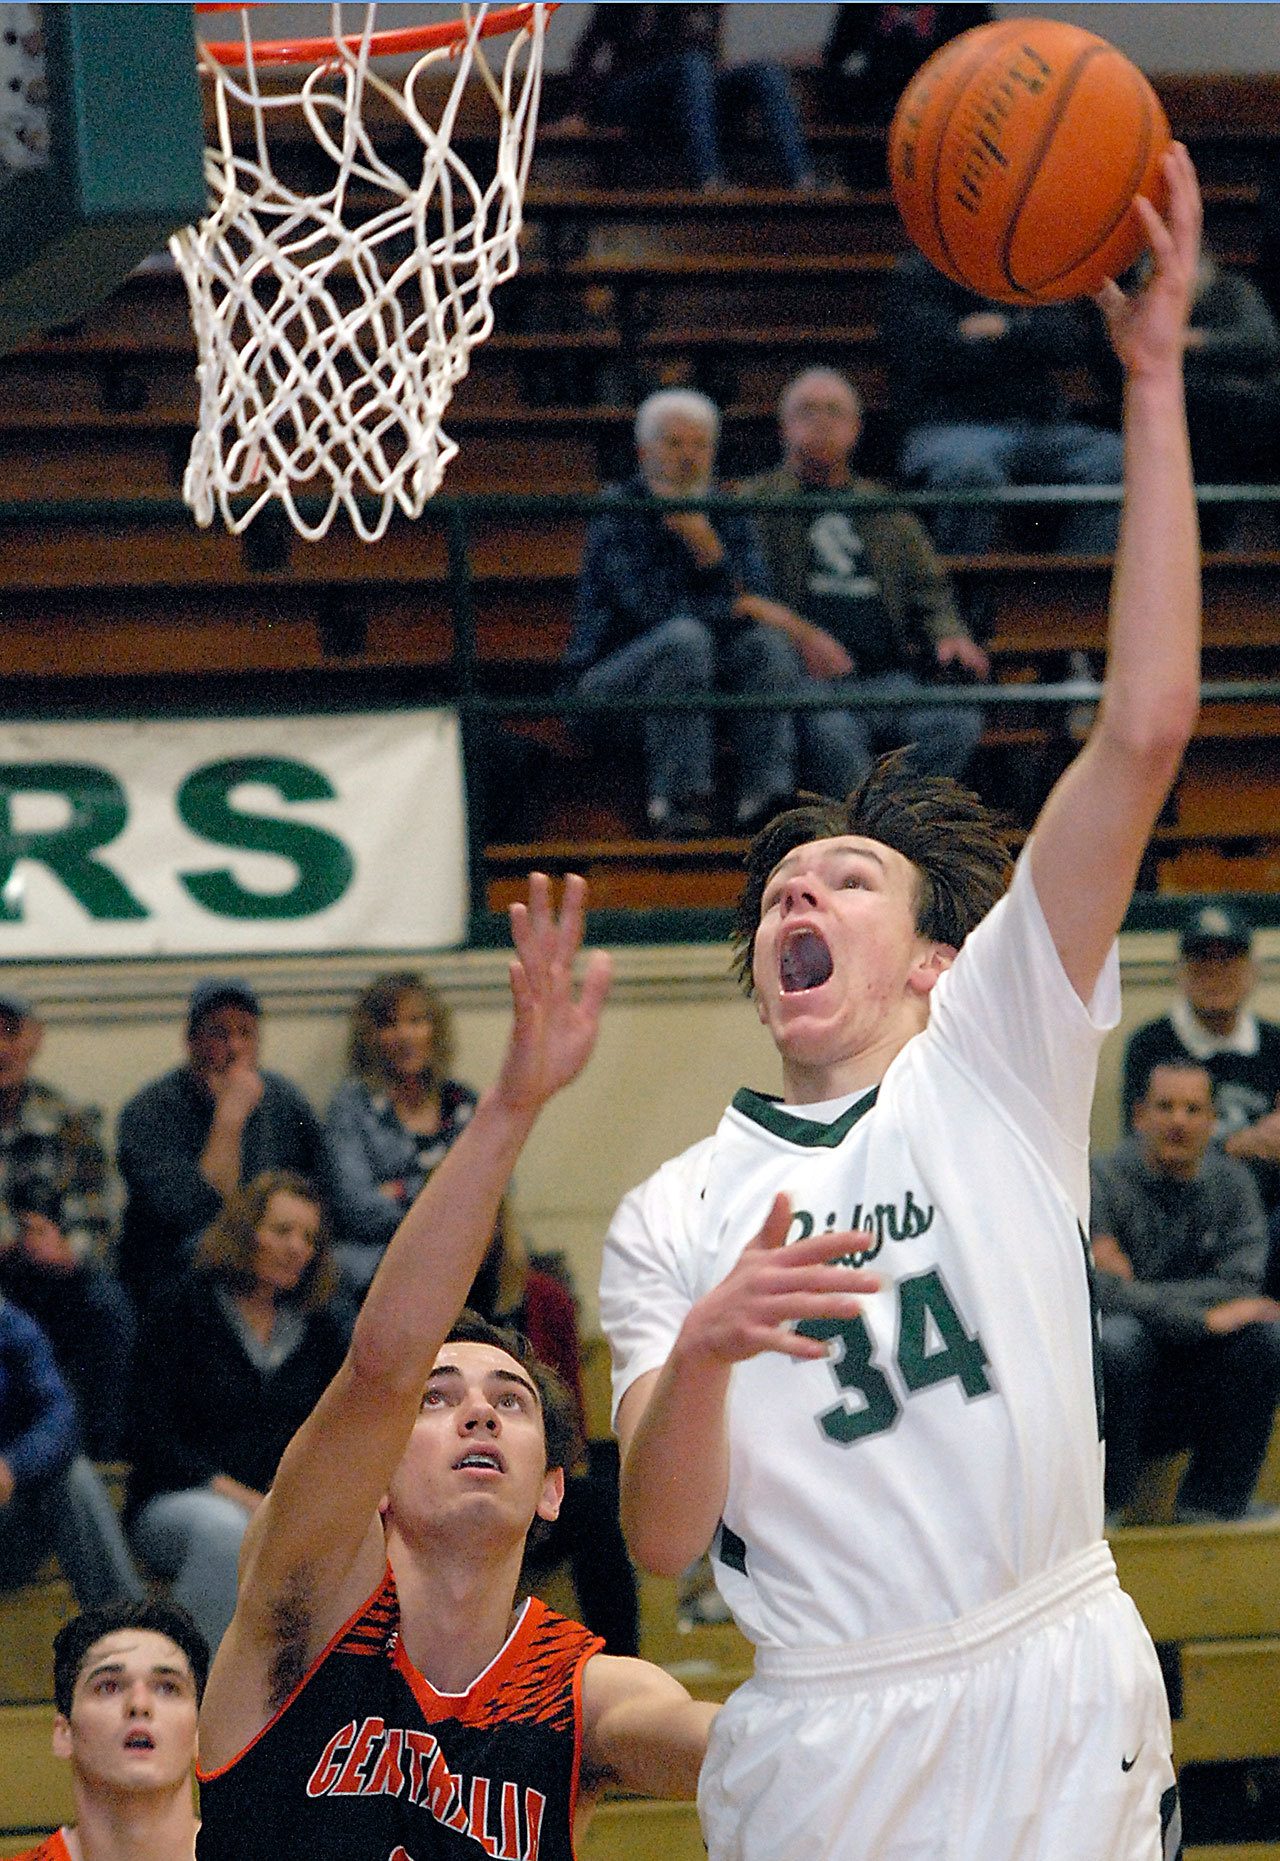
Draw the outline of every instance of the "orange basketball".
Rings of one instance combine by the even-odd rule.
[[[1129,266],[1146,245],[1142,223],[1131,203],[1139,192],[1162,205],[1164,188],[1160,162],[1171,138],[1164,110],[1144,75],[1103,38],[1064,22],[1014,17],[975,28],[952,41],[920,68],[900,100],[889,133],[889,167],[894,196],[911,239],[943,273],[988,298],[1015,304],[1056,302],[1093,291]]]

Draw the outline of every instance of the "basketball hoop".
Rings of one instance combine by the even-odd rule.
[[[339,4],[327,38],[253,45],[247,7],[241,7],[242,40],[201,45],[200,64],[213,83],[218,144],[205,152],[212,207],[204,221],[175,235],[170,246],[187,286],[197,341],[200,414],[182,492],[201,527],[219,510],[232,533],[242,532],[271,498],[280,499],[301,536],[320,539],[341,508],[366,542],[383,536],[396,508],[415,519],[438,488],[458,445],[441,428],[455,386],[468,372],[470,353],[493,329],[492,290],[517,271],[523,195],[533,149],[548,4],[465,8],[460,20],[376,33],[376,5],[366,6],[361,32],[344,36]],[[478,179],[453,143],[463,94],[474,75],[492,106],[497,148],[492,179]],[[277,171],[290,144],[275,128],[289,112],[325,173],[319,192],[294,188]],[[367,111],[377,101],[416,138],[412,173],[398,171],[376,150]],[[263,89],[259,68],[310,65],[293,87]],[[445,99],[428,115],[424,79],[448,63],[452,66]],[[418,54],[403,76],[393,80],[370,61],[399,51]],[[302,495],[325,497],[325,509],[313,521],[297,505]],[[512,35],[501,62],[489,58],[486,41],[496,34]]]

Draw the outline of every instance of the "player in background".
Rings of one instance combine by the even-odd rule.
[[[55,1718],[52,1739],[54,1754],[70,1763],[75,1819],[16,1861],[193,1861],[197,1825],[193,1781],[198,1707],[209,1665],[209,1647],[186,1612],[159,1599],[97,1606],[63,1624],[54,1641]]]
[[[692,1796],[714,1707],[694,1703],[679,1684],[650,1663],[599,1654],[600,1640],[532,1600],[514,1607],[526,1537],[535,1518],[556,1516],[568,1451],[550,1381],[511,1338],[482,1328],[445,1339],[485,1255],[509,1175],[543,1105],[581,1070],[593,1046],[610,973],[606,956],[592,956],[576,993],[570,971],[581,940],[585,884],[570,877],[558,920],[551,909],[546,878],[534,875],[528,907],[512,907],[514,1026],[498,1079],[400,1224],[368,1291],[344,1365],[292,1442],[244,1540],[237,1611],[216,1657],[201,1723],[201,1861],[411,1861],[486,1853],[513,1861],[572,1861],[574,1832],[593,1793],[610,1780],[647,1793]]]
[[[1098,298],[1125,376],[1125,500],[1112,590],[1106,687],[1090,740],[1050,794],[1006,896],[1003,848],[981,804],[950,783],[916,778],[890,757],[847,802],[807,806],[777,818],[753,843],[739,924],[744,976],[782,1059],[783,1102],[739,1092],[715,1135],[660,1170],[621,1204],[606,1249],[600,1308],[612,1344],[626,1533],[642,1566],[672,1575],[711,1545],[720,1590],[757,1650],[755,1672],[717,1719],[699,1791],[710,1861],[1163,1861],[1180,1845],[1167,1704],[1154,1652],[1102,1538],[1102,1421],[1087,1240],[1089,1117],[1099,1044],[1120,1010],[1115,944],[1147,841],[1198,714],[1198,532],[1182,388],[1182,357],[1198,247],[1200,200],[1190,157],[1177,145],[1165,159],[1166,217],[1138,201],[1155,261],[1149,284],[1131,300],[1109,283]]]

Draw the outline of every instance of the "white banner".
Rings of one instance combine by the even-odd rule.
[[[464,794],[458,721],[452,712],[432,710],[358,715],[8,725],[0,728],[0,959],[430,949],[464,940],[468,913]]]

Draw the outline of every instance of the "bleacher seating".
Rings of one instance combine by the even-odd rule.
[[[452,697],[460,687],[445,507],[368,549],[341,530],[310,546],[262,521],[241,541],[197,531],[185,515],[125,509],[140,500],[175,499],[194,414],[193,349],[182,284],[161,266],[134,277],[94,314],[0,362],[0,475],[6,505],[0,575],[0,676],[13,707],[114,690],[139,702],[177,683],[186,698],[219,686],[273,692]],[[447,480],[449,493],[587,493],[630,468],[633,406],[653,385],[689,381],[725,405],[725,471],[751,470],[771,455],[776,393],[798,363],[830,359],[856,377],[868,403],[871,462],[886,445],[877,324],[884,282],[902,238],[884,185],[882,140],[874,131],[814,120],[819,160],[850,192],[803,199],[769,188],[704,199],[643,168],[615,131],[557,128],[554,83],[527,201],[527,251],[520,275],[499,294],[499,329],[477,353],[447,422],[463,446]],[[548,802],[532,839],[493,820],[490,905],[502,904],[510,873],[587,850],[598,882],[617,902],[720,904],[733,882],[739,842],[676,848],[644,838],[633,798],[573,750],[564,726],[533,722],[521,727],[542,746]],[[1145,876],[1169,889],[1265,887],[1280,869],[1280,765],[1274,703],[1207,711]],[[556,688],[585,514],[468,514],[477,690],[535,698]],[[1101,652],[1107,567],[1024,552],[954,567],[963,589],[982,579],[994,613],[993,659],[1001,682],[1057,678],[1069,651]],[[1190,136],[1205,179],[1210,243],[1232,262],[1250,263],[1256,246],[1258,160],[1276,121],[1274,81],[1177,79],[1161,85],[1176,126]],[[1275,547],[1208,559],[1206,676],[1249,680],[1275,675],[1280,628]],[[1024,814],[1071,748],[1067,711],[992,712],[981,776],[999,790],[1013,770],[1028,784]],[[45,507],[70,500],[108,500],[118,508],[74,515]]]

